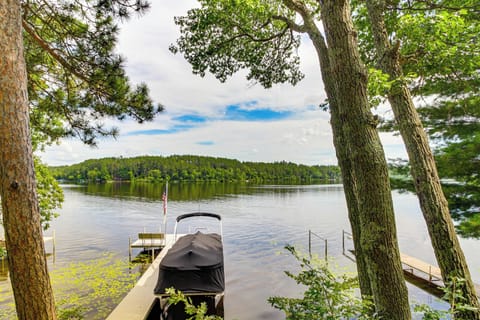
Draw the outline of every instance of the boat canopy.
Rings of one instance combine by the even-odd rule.
[[[177,240],[167,253],[160,264],[159,275],[157,284],[154,290],[154,294],[164,294],[166,289],[172,287],[185,293],[219,293],[225,291],[223,247],[221,236],[215,233],[211,233],[205,234],[201,232],[194,233],[183,236]]]

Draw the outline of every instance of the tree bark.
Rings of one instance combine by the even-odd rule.
[[[338,109],[330,103],[331,116],[330,120],[333,134],[334,144],[339,165],[341,169],[343,186],[347,205],[349,218],[354,246],[357,271],[362,299],[372,299],[373,295],[370,276],[368,271],[367,260],[361,243],[362,229],[360,217],[359,200],[357,193],[357,187],[353,173],[353,159],[349,156],[351,155],[346,147],[348,141],[342,129],[343,125],[338,113]]]
[[[369,299],[372,297],[372,292],[365,258],[360,241],[361,237],[361,229],[358,199],[356,193],[357,188],[353,174],[351,153],[345,147],[348,143],[342,128],[342,124],[338,110],[338,104],[336,100],[335,86],[331,74],[331,70],[327,47],[323,35],[317,27],[309,14],[305,11],[302,15],[307,32],[316,50],[320,66],[323,81],[328,100],[331,117],[330,121],[333,134],[333,140],[336,152],[336,156],[340,166],[342,175],[342,181],[348,210],[349,220],[352,232],[360,289],[362,297]]]
[[[409,89],[401,80],[403,74],[399,59],[398,45],[392,45],[389,40],[384,20],[384,14],[386,5],[384,0],[367,0],[367,7],[375,43],[378,65],[382,71],[389,75],[391,80],[398,80],[388,94],[388,98],[401,134],[404,141],[410,162],[412,175],[416,191],[427,226],[437,261],[441,270],[443,279],[448,279],[452,277],[457,277],[467,280],[462,288],[465,303],[478,309],[476,311],[465,310],[458,313],[460,319],[480,319],[480,305],[465,257],[459,243],[449,211],[448,204],[443,192],[432,152],[430,148],[427,136],[413,102]]]
[[[3,219],[9,268],[16,306],[18,319],[52,320],[56,319],[54,300],[48,273],[40,220],[40,216],[36,192],[31,141],[29,127],[29,110],[27,94],[27,78],[23,50],[23,45],[20,4],[19,0],[1,0],[0,5],[0,193],[2,201]]]
[[[326,35],[330,65],[330,75],[333,79],[338,113],[332,124],[341,128],[346,145],[340,147],[350,154],[351,170],[355,185],[360,224],[360,243],[365,257],[366,265],[376,311],[383,319],[411,319],[407,288],[404,280],[396,234],[393,206],[386,160],[376,127],[377,123],[369,109],[367,94],[367,74],[360,58],[348,0],[324,0],[321,4],[322,19]]]
[[[299,13],[303,18],[304,26],[293,26],[298,32],[307,32],[316,49],[320,64],[324,84],[328,99],[337,158],[342,171],[343,181],[354,241],[362,297],[373,296],[377,313],[390,319],[407,319],[411,318],[408,301],[408,293],[405,285],[396,236],[392,202],[386,162],[372,116],[369,111],[366,96],[366,88],[367,84],[366,73],[359,58],[357,45],[354,38],[349,8],[346,2],[342,4],[326,3],[322,10],[323,17],[326,33],[344,28],[327,47],[323,36],[316,26],[308,10],[300,1],[283,0],[287,7]],[[374,173],[368,173],[366,179],[362,174],[369,166],[369,159],[376,159],[370,169]],[[365,136],[361,144],[354,144],[358,137],[354,133]],[[363,117],[369,121],[359,123],[357,129],[353,124]],[[376,170],[382,170],[383,174],[377,184]],[[353,101],[347,101],[341,97],[353,97]],[[386,200],[377,206],[377,198]],[[335,54],[343,50],[348,51],[341,55]],[[361,77],[352,78],[356,71]],[[340,39],[347,39],[347,47]],[[355,62],[347,66],[347,62]],[[359,125],[363,129],[357,131]],[[377,242],[384,245],[376,246]],[[325,23],[328,19],[331,23]]]

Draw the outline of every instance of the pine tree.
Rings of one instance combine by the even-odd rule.
[[[56,319],[54,299],[48,274],[37,198],[32,151],[29,128],[29,110],[27,96],[27,77],[23,49],[20,3],[16,0],[8,0],[0,2],[0,186],[3,220],[9,269],[16,305],[18,319],[27,319],[52,320]]]
[[[32,128],[36,144],[51,143],[63,137],[74,136],[88,144],[95,145],[97,136],[115,136],[119,131],[115,128],[105,128],[101,120],[106,117],[112,117],[122,120],[129,116],[139,122],[152,120],[156,113],[164,110],[161,105],[155,106],[148,94],[148,89],[144,83],[133,87],[124,71],[124,60],[115,50],[119,28],[119,21],[129,18],[133,13],[142,14],[150,6],[144,1],[99,1],[95,0],[73,1],[60,1],[35,0],[22,2],[22,23],[24,34]]]
[[[144,84],[132,89],[124,72],[121,57],[114,53],[119,19],[127,18],[133,11],[141,13],[149,6],[143,1],[90,1],[5,0],[0,3],[0,191],[9,267],[18,319],[56,319],[53,295],[49,279],[43,241],[34,170],[33,150],[66,136],[76,136],[86,143],[94,145],[98,135],[116,135],[116,128],[104,128],[100,120],[108,115],[120,119],[131,117],[140,122],[151,120],[163,107],[154,105]]]

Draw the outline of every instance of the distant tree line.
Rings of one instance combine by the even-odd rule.
[[[137,180],[154,182],[171,181],[208,181],[231,182],[307,182],[323,180],[328,181],[340,181],[340,170],[337,166],[329,165],[323,165],[307,166],[284,161],[271,163],[253,162],[243,162],[231,159],[188,155],[173,155],[168,157],[156,156],[143,156],[131,158],[114,158],[92,159],[74,165],[51,167],[52,174],[57,179],[78,182],[132,181]]]

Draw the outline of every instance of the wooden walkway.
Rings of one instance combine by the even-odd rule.
[[[143,319],[147,316],[155,301],[154,288],[156,285],[158,277],[159,266],[161,261],[164,257],[169,249],[174,243],[174,234],[167,234],[165,238],[164,246],[162,250],[150,266],[140,278],[134,287],[116,307],[107,318],[107,320],[122,320]],[[178,239],[182,235],[177,235]]]
[[[425,283],[431,286],[439,289],[444,286],[444,282],[442,277],[440,267],[432,265],[417,258],[408,255],[400,252],[401,261],[403,268],[404,272]],[[342,237],[343,249],[343,254],[348,258],[354,260],[355,252],[352,250],[346,250],[345,243],[345,238],[351,239],[351,233],[343,231]],[[474,282],[475,289],[478,297],[480,297],[480,285]],[[345,252],[347,251],[351,252],[353,256],[346,255]]]
[[[400,253],[401,261],[404,266],[404,271],[410,273],[415,276],[418,276],[418,272],[427,276],[428,278],[428,282],[437,286],[442,285],[443,281],[440,269],[436,266],[431,265],[425,262],[413,257],[407,255],[403,253]]]
[[[442,277],[440,268],[436,266],[427,263],[421,260],[407,255],[401,252],[401,261],[404,266],[404,272],[408,273],[416,278],[424,281],[433,286],[437,288],[441,288],[445,285]],[[480,284],[474,283],[475,291],[480,299]]]

